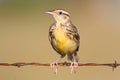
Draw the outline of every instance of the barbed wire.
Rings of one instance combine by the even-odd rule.
[[[16,62],[18,63],[0,63],[0,66],[12,66],[20,68],[20,67],[25,66],[31,66],[29,65],[34,66],[50,66],[50,64],[48,63],[38,63],[34,62],[30,63],[20,62]],[[112,67],[113,72],[114,70],[114,69],[118,67],[119,66],[120,66],[120,64],[118,64],[116,60],[115,59],[114,63],[107,63],[103,64],[93,63],[78,63],[78,66],[105,66]],[[70,66],[71,64],[67,62],[62,62],[64,63],[58,63],[58,66]]]

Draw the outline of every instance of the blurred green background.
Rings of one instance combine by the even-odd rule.
[[[115,61],[113,60],[118,60],[116,61],[120,62],[120,0],[0,0],[0,62],[6,62],[10,63],[19,62],[30,62],[49,63],[55,60],[59,55],[52,48],[49,42],[48,37],[48,31],[49,27],[54,21],[54,19],[49,15],[44,13],[47,12],[45,11],[52,10],[58,8],[64,9],[64,10],[68,11],[71,15],[72,22],[76,25],[79,31],[81,38],[80,49],[78,53],[80,57],[80,63],[86,63],[90,62],[101,63],[111,63]],[[107,67],[79,67],[76,74],[70,74],[70,68],[68,67],[59,67],[59,71],[57,76],[55,75],[49,67],[40,67],[30,66],[26,66],[24,67],[19,68],[13,67],[0,67],[0,79],[3,80],[39,80],[43,79],[48,80],[53,80],[57,79],[62,80],[97,80],[120,80],[120,69],[119,67],[113,72],[111,68]],[[63,59],[64,62],[67,59]]]

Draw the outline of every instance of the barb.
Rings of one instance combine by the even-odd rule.
[[[0,63],[0,66],[10,66],[19,67],[19,68],[23,66],[50,66],[50,64],[48,63],[34,63],[36,62],[31,63],[19,62],[15,63],[10,63],[12,64],[8,63]],[[119,66],[120,66],[120,64],[118,64],[116,60],[115,61],[114,63],[98,64],[99,63],[88,63],[82,64],[84,63],[78,63],[78,66],[105,66],[112,67],[113,72],[114,70],[114,69],[118,67]],[[58,63],[59,66],[70,66],[70,63],[65,62],[63,63]]]

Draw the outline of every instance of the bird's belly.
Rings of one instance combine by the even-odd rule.
[[[55,33],[55,37],[54,44],[56,45],[54,45],[61,53],[62,54],[71,54],[76,50],[77,46],[76,42],[68,37],[64,31],[62,30],[57,30],[53,33]]]

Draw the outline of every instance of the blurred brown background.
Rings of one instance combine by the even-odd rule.
[[[64,9],[70,13],[72,21],[77,27],[81,36],[81,38],[80,49],[78,53],[80,57],[80,63],[86,63],[90,62],[101,63],[111,63],[115,60],[120,63],[120,0],[65,0],[40,0],[42,1],[36,0],[0,0],[0,62],[6,62],[10,63],[19,62],[32,62],[49,63],[53,61],[59,56],[52,48],[49,42],[48,37],[48,31],[49,27],[54,21],[54,20],[50,15],[43,13],[49,10],[59,8]],[[52,70],[48,67],[42,67],[26,66],[24,67],[19,68],[13,67],[0,67],[0,79],[3,80],[42,80],[40,79],[49,80],[53,80],[57,79],[62,80],[97,80],[120,80],[120,69],[119,67],[113,72],[111,68],[107,67],[79,67],[76,74],[70,74],[70,70],[69,67],[59,67],[59,71],[57,76],[53,74]],[[62,60],[65,61],[66,59]]]

